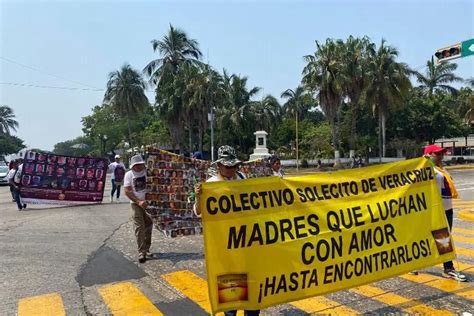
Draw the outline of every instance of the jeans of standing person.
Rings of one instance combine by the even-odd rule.
[[[14,201],[16,201],[15,195],[14,192],[14,187],[12,185],[8,185],[10,186],[10,190],[13,202]]]
[[[153,223],[151,219],[145,212],[141,207],[134,203],[131,204],[132,212],[132,218],[134,226],[136,239],[139,253],[145,253],[149,251],[151,244],[151,240],[153,225]]]
[[[452,231],[453,219],[453,209],[450,209],[445,211],[450,231]],[[444,270],[453,270],[454,268],[453,262],[452,261],[448,261],[443,263]]]
[[[23,209],[23,205],[21,200],[20,191],[19,189],[14,188],[13,190],[14,198],[17,204],[17,206],[19,210]]]
[[[259,316],[260,312],[260,310],[245,310],[244,312],[244,316]],[[232,311],[228,311],[224,312],[224,315],[227,316],[235,316],[237,315],[237,311],[235,310],[230,310]]]
[[[114,178],[113,180],[112,178],[112,186],[111,197],[113,197],[115,192],[117,192],[116,198],[119,199],[120,197],[120,193],[121,185],[117,185]]]

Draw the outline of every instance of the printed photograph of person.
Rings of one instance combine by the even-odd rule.
[[[104,169],[105,165],[105,162],[102,160],[98,160],[100,161],[97,161],[95,165],[96,167],[96,168],[100,169]]]
[[[64,176],[61,180],[61,187],[62,189],[66,189],[68,188],[70,183],[70,179],[69,179],[65,177]]]
[[[54,189],[56,189],[58,187],[58,183],[56,179],[51,178],[50,186]]]
[[[21,182],[23,186],[27,186],[29,185],[31,180],[31,176],[27,175],[23,175],[22,180]]]
[[[152,177],[153,175],[153,171],[150,169],[146,169],[146,176],[148,177]]]
[[[152,172],[153,176],[158,177],[159,177],[159,169],[152,169]]]
[[[65,173],[65,169],[62,167],[57,167],[56,169],[56,173],[58,177],[63,176]]]
[[[55,165],[47,165],[46,168],[46,175],[48,176],[52,176],[54,173],[55,169]]]
[[[25,163],[25,165],[24,170],[25,174],[32,174],[34,172],[35,164],[31,163]]]
[[[37,164],[36,167],[36,171],[35,169],[36,174],[42,174],[44,173],[45,165],[41,164]]]
[[[71,178],[74,178],[76,173],[75,170],[75,168],[70,168],[66,170],[66,175]]]
[[[39,176],[33,176],[32,179],[32,186],[39,186],[41,183],[41,177]]]
[[[177,178],[171,178],[171,184],[171,185],[175,185],[174,186],[178,184]],[[170,179],[166,179],[169,180],[170,180]]]
[[[76,177],[80,179],[84,177],[84,168],[77,168],[76,171]]]
[[[96,176],[95,176],[97,180],[102,179],[104,172],[103,174],[103,169],[97,169],[96,172]]]
[[[74,157],[71,157],[67,158],[67,165],[70,167],[75,167],[76,163],[76,158]]]
[[[97,184],[97,191],[99,191],[99,192],[103,190],[104,186],[104,182],[102,181],[98,181]]]
[[[87,188],[87,180],[80,180],[79,183],[79,189],[82,190],[86,190]]]
[[[147,161],[147,165],[148,169],[153,169],[153,159],[152,161],[151,159]]]
[[[47,160],[48,164],[55,164],[57,161],[57,156],[55,155],[48,155]]]
[[[64,165],[66,163],[66,159],[68,159],[64,156],[58,156],[57,159],[57,163],[61,165]]]
[[[70,189],[72,190],[76,190],[78,189],[78,185],[77,181],[71,181],[70,184]]]
[[[171,172],[172,174],[171,170],[164,170],[165,172],[165,177],[167,178],[171,177]]]
[[[85,158],[78,158],[77,161],[77,166],[82,167],[84,166],[86,161]]]
[[[187,179],[188,177],[188,171],[186,170],[184,171],[183,172],[182,178],[184,179]]]
[[[92,180],[88,182],[88,190],[90,191],[94,191],[96,187],[96,181]]]
[[[36,158],[36,153],[32,151],[28,151],[26,156],[27,158],[25,159],[32,161],[34,161]]]
[[[171,178],[176,178],[177,176],[177,171],[176,170],[172,170],[171,173]]]
[[[41,153],[38,153],[37,156],[37,161],[41,163],[45,162],[46,158],[46,155]]]
[[[87,179],[93,179],[95,175],[95,169],[89,168],[87,170]]]

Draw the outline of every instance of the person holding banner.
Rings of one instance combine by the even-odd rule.
[[[10,185],[13,189],[13,195],[19,211],[27,207],[27,204],[23,203],[22,202],[20,194],[21,176],[23,165],[22,161],[23,160],[19,159],[18,160],[14,162],[13,167],[9,172],[7,176]]]
[[[115,161],[109,165],[109,169],[112,173],[111,178],[112,184],[112,188],[110,197],[110,201],[113,202],[114,195],[116,191],[116,201],[119,202],[121,187],[123,183],[123,181],[126,169],[124,164],[119,160],[121,159],[120,155],[115,155]]]
[[[244,174],[238,171],[238,168],[241,163],[241,161],[237,159],[234,148],[230,146],[226,145],[222,146],[218,149],[218,159],[214,162],[217,167],[217,173],[207,180],[206,182],[231,181],[241,180],[246,178]],[[194,206],[194,211],[197,216],[200,216],[201,213],[199,205],[199,200],[201,192],[201,184],[196,185],[196,202]],[[260,310],[245,310],[244,313],[245,316],[257,316],[260,314]],[[226,316],[235,316],[238,312],[235,310],[225,311],[224,314]]]
[[[452,198],[458,198],[458,193],[455,187],[452,179],[448,172],[443,167],[442,160],[447,149],[438,146],[433,144],[434,145],[429,145],[424,148],[424,156],[431,159],[434,164],[434,169],[436,173],[436,181],[441,193],[442,200],[450,231],[452,231],[453,219],[453,207]],[[453,279],[462,282],[466,282],[467,280],[466,276],[455,270],[452,260],[444,263],[443,264],[444,269],[443,274],[444,277]]]
[[[153,223],[150,217],[146,214],[145,210],[148,206],[145,199],[146,189],[146,169],[145,162],[141,155],[134,155],[130,161],[130,170],[125,174],[124,181],[124,188],[126,196],[130,199],[132,212],[132,216],[139,253],[138,258],[139,263],[144,263],[148,257],[153,257],[149,250],[151,245],[151,240]]]
[[[282,169],[281,166],[281,162],[278,156],[275,155],[270,158],[270,163],[273,175],[274,176],[283,177],[284,174]]]

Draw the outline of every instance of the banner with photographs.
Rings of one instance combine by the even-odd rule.
[[[243,162],[239,170],[245,174],[247,178],[256,178],[263,177],[272,176],[273,174],[270,163],[269,158],[263,158],[259,159]]]
[[[21,187],[20,192],[22,199],[25,203],[38,204],[56,204],[65,205],[99,203],[102,202],[107,168],[107,160],[102,158],[80,157],[66,156],[34,151],[29,151],[25,154],[21,177]]]
[[[147,189],[146,198],[148,205],[147,212],[153,219],[156,228],[167,236],[173,237],[198,234],[202,234],[202,226],[200,218],[195,215],[193,211],[195,196],[194,188],[196,183],[203,182],[207,179],[207,171],[210,166],[210,162],[182,156],[159,149],[149,148],[147,156]]]

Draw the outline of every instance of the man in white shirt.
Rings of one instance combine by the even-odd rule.
[[[221,146],[218,150],[218,159],[215,163],[217,168],[217,173],[207,180],[206,182],[233,181],[245,179],[245,175],[237,170],[241,162],[236,156],[234,148],[226,145],[227,146]],[[199,184],[196,188],[196,202],[194,208],[195,213],[199,216],[201,213],[199,205],[199,198],[201,194],[201,187]],[[243,312],[245,316],[258,316],[261,312],[258,310],[247,310]],[[224,313],[225,316],[235,316],[237,312],[236,310],[232,310]]]
[[[12,186],[13,190],[13,194],[19,211],[27,207],[27,204],[23,203],[22,202],[20,194],[21,172],[22,174],[23,163],[22,159],[20,159],[15,162],[13,167],[9,172],[7,176],[10,185]]]
[[[120,196],[121,186],[123,183],[124,177],[126,170],[125,165],[119,160],[121,159],[120,155],[115,155],[115,161],[109,165],[109,170],[111,170],[111,176],[112,188],[110,197],[110,201],[113,202],[114,196],[115,192],[116,194],[116,201],[119,202]]]
[[[139,263],[144,263],[148,257],[152,257],[152,255],[149,251],[151,244],[151,240],[153,223],[150,217],[146,214],[145,210],[148,206],[145,199],[146,189],[146,169],[145,162],[141,155],[134,155],[130,161],[130,170],[125,174],[124,181],[124,188],[126,196],[130,199],[132,212],[132,218],[134,225],[139,255],[138,258]]]

